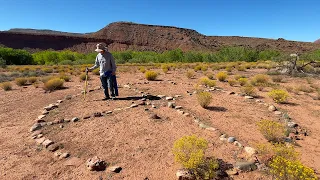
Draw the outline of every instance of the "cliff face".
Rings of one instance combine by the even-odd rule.
[[[15,29],[8,31],[0,31],[0,43],[8,47],[23,49],[27,49],[32,51],[49,49],[60,50],[67,49],[79,52],[93,52],[96,44],[100,42],[103,42],[109,45],[109,49],[120,51],[129,49],[136,50],[144,50],[161,52],[167,50],[179,48],[185,51],[193,50],[210,51],[215,51],[224,46],[239,46],[255,48],[260,50],[271,49],[275,49],[286,52],[300,52],[311,51],[316,49],[320,49],[320,44],[314,43],[290,41],[287,41],[281,38],[276,40],[272,39],[229,36],[205,36],[193,30],[167,26],[162,26],[148,25],[120,22],[112,23],[98,31],[93,33],[82,34],[74,33],[69,33],[47,30],[21,29]]]

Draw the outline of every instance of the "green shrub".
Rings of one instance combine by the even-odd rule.
[[[245,76],[241,75],[236,75],[235,74],[234,79],[238,81],[240,78],[247,78]]]
[[[251,96],[256,96],[257,95],[256,91],[254,87],[250,85],[246,85],[246,86],[241,87],[240,91],[246,95]]]
[[[272,159],[269,165],[270,169],[269,172],[278,180],[316,180],[318,179],[314,171],[310,168],[303,165],[300,161],[296,160],[295,161],[289,160],[281,156],[276,156],[276,157]]]
[[[10,82],[4,82],[0,84],[4,91],[7,91],[12,90],[12,86]]]
[[[238,66],[237,69],[239,71],[246,71],[246,68],[243,66]]]
[[[206,108],[209,106],[212,101],[212,97],[211,93],[207,92],[199,92],[197,95],[197,99],[199,104],[200,104],[201,107]]]
[[[206,77],[201,77],[203,78],[200,78],[199,82],[201,82],[199,83],[208,87],[213,87],[217,84],[216,83],[214,80],[210,80],[210,79]]]
[[[53,69],[51,68],[43,68],[42,71],[46,73],[53,73]]]
[[[55,90],[60,89],[63,87],[64,82],[65,81],[59,78],[54,78],[50,80],[45,83],[44,84],[44,89],[47,91],[51,91]]]
[[[289,95],[287,91],[283,90],[273,90],[269,92],[268,95],[277,103],[282,103],[286,102]]]
[[[146,71],[145,67],[142,66],[138,68],[141,73],[145,73]]]
[[[246,78],[239,78],[238,81],[241,87],[242,86],[243,86],[247,84],[248,83],[248,79]]]
[[[174,142],[173,153],[175,157],[175,161],[181,164],[184,168],[191,169],[196,169],[199,165],[204,163],[205,159],[205,152],[208,146],[208,142],[204,139],[203,138],[199,138],[194,135],[190,135],[192,136],[185,136],[179,139]]]
[[[312,88],[305,85],[301,85],[297,87],[296,86],[296,90],[308,93],[312,93],[313,91],[313,89]]]
[[[26,85],[27,81],[27,78],[16,78],[15,81],[18,86],[22,86]]]
[[[67,82],[69,82],[71,79],[71,77],[65,74],[60,74],[59,78]]]
[[[216,78],[220,81],[225,81],[226,80],[228,76],[227,73],[223,72],[219,72],[218,74],[217,72]]]
[[[100,75],[100,69],[96,68],[98,69],[95,69],[91,72],[95,75]]]
[[[45,83],[54,78],[56,77],[53,76],[44,76],[46,77],[42,77],[41,80],[44,84]]]
[[[285,137],[285,133],[286,129],[285,129],[284,125],[281,124],[277,122],[270,120],[262,120],[257,123],[259,130],[266,139],[271,142],[282,142],[284,137]]]
[[[193,70],[188,70],[186,73],[187,78],[191,79],[192,78],[194,77],[195,73]]]
[[[232,86],[236,85],[237,83],[237,81],[232,79],[228,80],[229,85]]]
[[[89,75],[88,75],[85,73],[81,73],[79,77],[80,79],[80,81],[85,81],[87,77],[87,80],[89,80]]]
[[[194,67],[194,71],[196,71],[196,72],[200,70],[201,70],[202,66],[200,65],[198,65]]]
[[[258,74],[256,75],[252,78],[251,83],[252,85],[257,86],[261,84],[268,84],[269,82],[269,76],[268,76],[264,74]]]
[[[214,78],[214,77],[213,73],[207,73],[206,75],[209,79],[213,80]]]
[[[146,79],[150,81],[156,80],[156,79],[158,75],[156,72],[152,71],[147,71],[145,74]]]
[[[36,77],[29,77],[28,80],[29,83],[32,84],[37,81],[38,78]]]

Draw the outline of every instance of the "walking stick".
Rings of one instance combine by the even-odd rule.
[[[86,97],[87,83],[88,75],[88,71],[86,68],[86,75],[85,79],[84,92],[84,101]]]

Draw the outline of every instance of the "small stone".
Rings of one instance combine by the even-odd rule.
[[[241,143],[237,142],[239,141],[234,141],[234,145],[238,147],[242,147]]]
[[[46,139],[42,144],[43,146],[47,148],[48,146],[54,143],[54,142],[48,139]]]
[[[64,126],[62,125],[60,125],[60,128],[64,128]]]
[[[255,99],[251,96],[245,96],[245,99]]]
[[[190,114],[188,113],[184,113],[183,116],[188,117],[190,117]]]
[[[167,97],[164,99],[168,100],[166,101],[173,100],[173,97]]]
[[[38,133],[37,138],[42,138],[43,136],[43,134],[39,134]]]
[[[43,137],[39,139],[35,139],[36,143],[39,145],[43,143],[46,139]]]
[[[222,138],[226,138],[228,136],[225,134],[223,134],[219,137]]]
[[[71,119],[72,122],[76,122],[80,120],[79,119],[78,117],[75,117]]]
[[[183,97],[181,95],[175,95],[175,98]]]
[[[254,155],[255,153],[256,155],[256,150],[254,148],[250,147],[245,147],[244,150],[250,157]]]
[[[274,111],[275,115],[281,115],[283,113],[280,111]]]
[[[92,115],[95,117],[102,117],[102,114],[100,112],[96,112]]]
[[[203,128],[206,129],[211,127],[202,123],[200,123],[199,126],[201,128]]]
[[[123,109],[119,108],[116,108],[112,111],[121,111]]]
[[[132,108],[138,107],[138,104],[133,104],[129,107]]]
[[[117,173],[121,173],[119,172],[123,169],[119,166],[112,166],[108,168],[109,171]]]
[[[55,151],[54,154],[55,157],[57,157],[61,156],[62,153],[59,151]]]
[[[72,99],[72,95],[69,95],[65,96],[65,99],[68,100]]]
[[[149,117],[152,119],[161,119],[157,114],[153,114]]]
[[[70,154],[66,152],[67,153],[62,153],[59,158],[60,159],[67,158],[71,155]]]
[[[42,131],[40,130],[36,130],[38,131],[34,131],[31,135],[32,136],[36,136],[42,133]]]
[[[131,88],[129,85],[123,85],[124,88],[132,89]]]
[[[162,98],[166,97],[164,96],[166,95],[157,95],[157,97]]]
[[[156,108],[157,107],[153,104],[152,103],[152,108]]]
[[[168,107],[170,108],[174,108],[175,107],[175,103],[173,102],[168,102]]]
[[[76,157],[73,157],[69,159],[63,164],[66,166],[73,166],[78,167],[82,164],[82,160],[81,159]]]
[[[184,111],[178,110],[177,109],[178,114],[183,115],[184,113]]]
[[[182,106],[176,106],[175,109],[182,109]]]
[[[141,101],[146,101],[146,98],[142,98]]]
[[[235,137],[229,137],[228,140],[229,143],[233,143],[235,141]]]
[[[102,171],[106,169],[106,163],[102,160],[96,156],[95,157],[88,159],[86,163],[87,167],[90,171]]]
[[[112,114],[112,111],[108,111],[104,114]]]
[[[272,111],[276,111],[277,110],[275,106],[274,105],[270,105],[268,108],[268,110],[272,112]]]
[[[42,119],[38,119],[34,122],[38,123],[42,123],[46,121]]]
[[[41,129],[41,127],[42,127],[40,123],[36,123],[30,128],[30,132],[31,132]]]
[[[229,139],[225,138],[220,138],[222,137],[218,138],[222,141],[227,141]]]
[[[60,148],[61,147],[57,144],[52,144],[48,146],[47,149],[48,150],[52,152],[54,152]]]
[[[46,115],[49,114],[49,111],[45,110],[42,112],[42,115]]]
[[[235,94],[235,92],[229,92],[229,95],[231,95]]]
[[[64,119],[65,124],[66,123],[68,123],[72,120],[68,119]]]
[[[47,124],[48,126],[53,125],[53,122],[47,122]]]
[[[236,162],[234,166],[235,168],[240,170],[243,171],[253,171],[257,169],[257,165],[256,167],[255,162],[239,161],[237,162]]]
[[[235,169],[229,169],[231,170],[227,170],[226,172],[229,176],[234,175],[238,175],[238,171]]]
[[[206,128],[206,130],[212,131],[216,131],[216,128],[211,127],[207,127],[209,128]]]
[[[256,100],[257,103],[261,103],[262,101],[259,99]]]
[[[91,115],[87,115],[82,118],[84,119],[88,119],[92,116]]]
[[[199,123],[200,121],[200,120],[196,118],[197,119],[194,119],[195,124],[196,123]]]
[[[298,126],[298,124],[292,121],[290,122],[288,122],[287,126],[291,128],[294,128]]]
[[[64,101],[62,100],[57,100],[57,103],[62,103]]]
[[[193,174],[192,176],[192,173],[185,169],[181,169],[176,172],[176,176],[177,176],[179,180],[194,180],[195,178]]]

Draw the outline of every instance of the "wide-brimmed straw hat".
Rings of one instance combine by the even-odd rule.
[[[98,52],[106,51],[107,49],[107,48],[104,44],[100,43],[99,42],[96,46],[96,47],[95,51]]]

